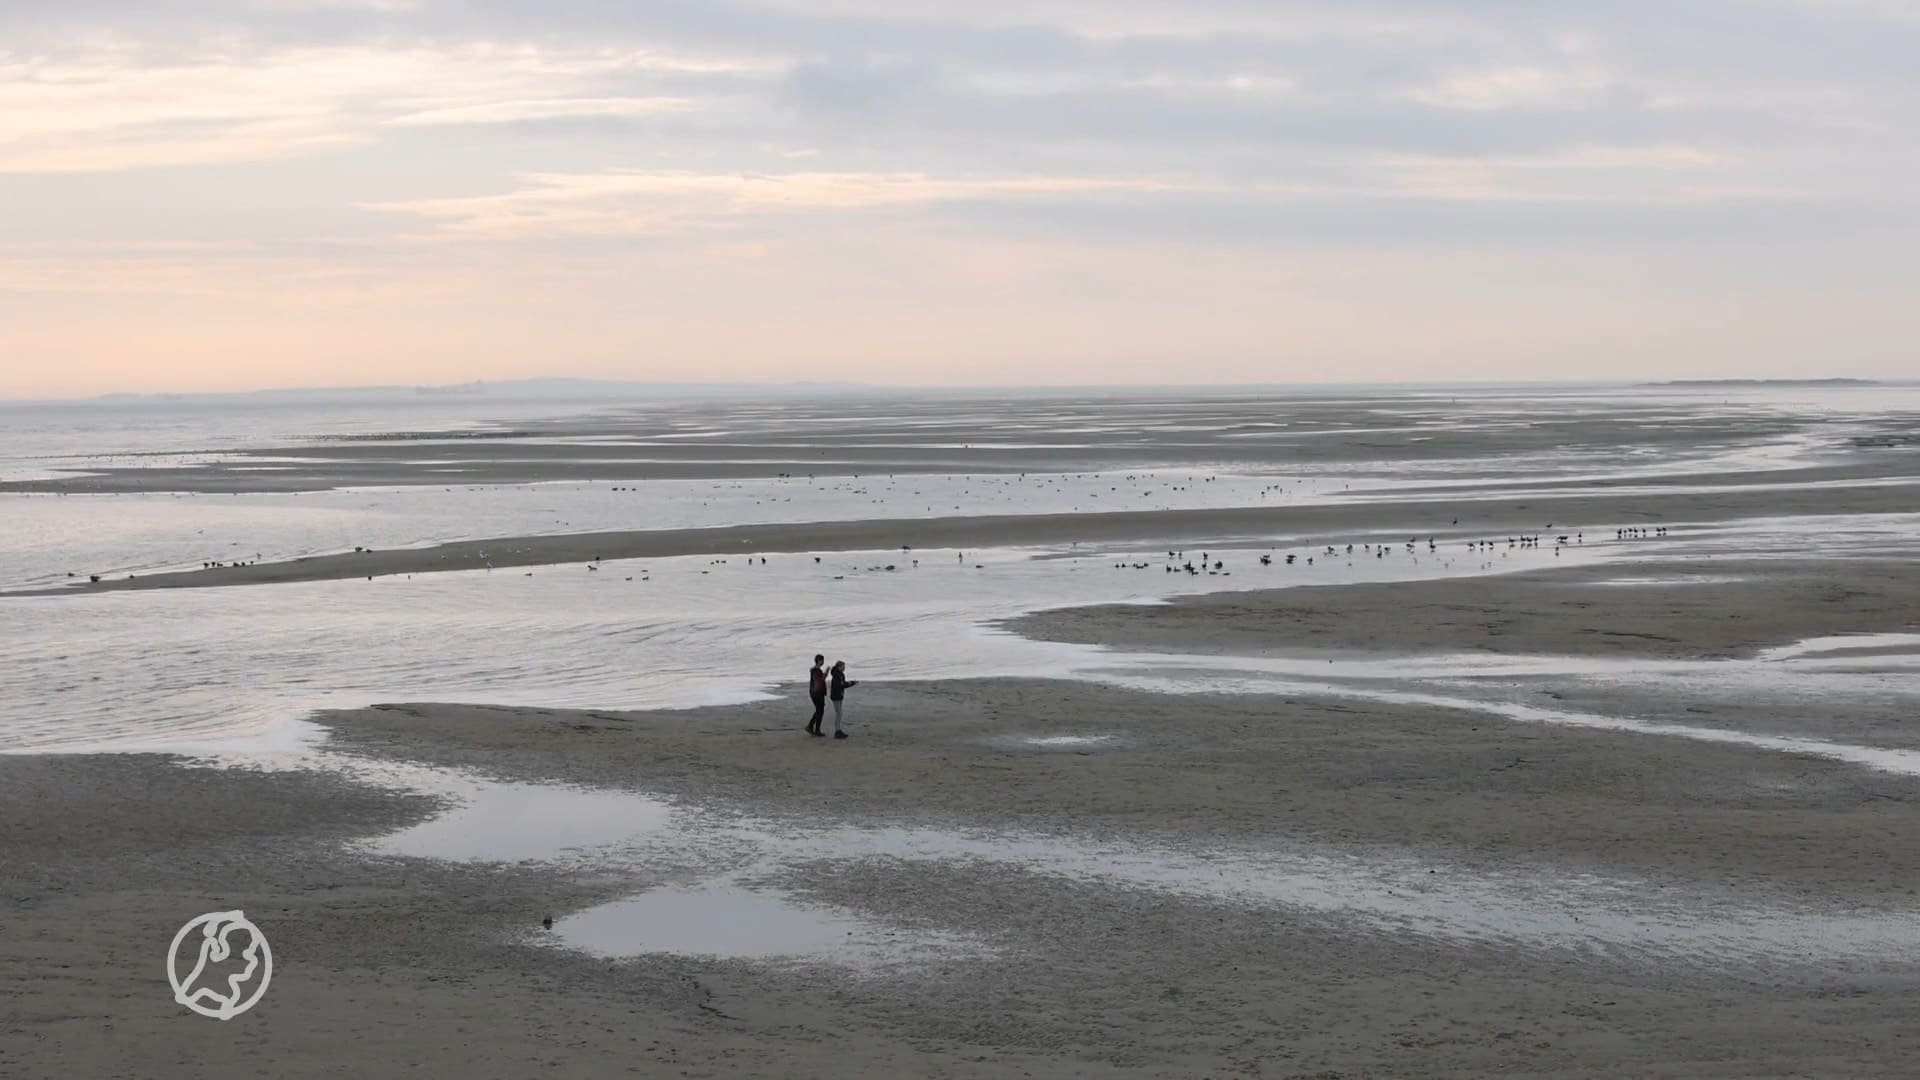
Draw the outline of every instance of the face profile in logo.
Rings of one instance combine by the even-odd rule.
[[[272,974],[272,958],[267,939],[240,910],[202,914],[183,925],[174,937],[168,957],[168,976],[177,1002],[200,1015],[225,1021],[252,1008],[266,992]]]

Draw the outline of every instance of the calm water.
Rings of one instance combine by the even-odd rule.
[[[0,598],[0,752],[167,749],[223,767],[321,769],[449,799],[448,812],[362,846],[383,857],[537,863],[635,879],[632,895],[561,917],[527,941],[612,958],[663,952],[871,970],[994,960],[1019,942],[901,922],[868,901],[839,908],[807,894],[807,869],[834,862],[888,875],[935,863],[1008,866],[1026,875],[1346,921],[1372,931],[1718,964],[1879,963],[1920,949],[1913,913],[1808,908],[1701,886],[1529,869],[1502,874],[1420,852],[1352,851],[1285,840],[1201,850],[1112,837],[878,826],[807,829],[639,794],[521,783],[333,753],[305,715],[315,708],[413,700],[655,709],[751,699],[797,679],[816,648],[848,658],[861,680],[1028,675],[1074,678],[1155,691],[1302,695],[1480,712],[1508,723],[1589,728],[1836,760],[1864,772],[1920,775],[1920,750],[1744,722],[1736,708],[1699,716],[1668,703],[1804,703],[1810,719],[1836,699],[1904,716],[1920,705],[1920,634],[1887,634],[1803,642],[1733,662],[1455,655],[1159,656],[1027,641],[989,628],[994,621],[1047,606],[1161,602],[1181,594],[1294,585],[1401,581],[1599,564],[1619,590],[1671,589],[1736,573],[1678,577],[1641,560],[1758,560],[1912,555],[1920,545],[1920,513],[1680,522],[1667,539],[1469,552],[1459,543],[1332,557],[1284,537],[1206,545],[1227,571],[1203,577],[1164,572],[1167,552],[1136,547],[901,551],[648,560],[268,586]],[[405,464],[410,482],[379,487],[326,484],[272,494],[0,495],[0,590],[85,575],[520,534],[816,520],[1379,502],[1407,503],[1411,521],[1485,490],[1549,499],[1604,482],[1610,492],[1709,490],[1740,482],[1783,492],[1815,483],[1794,469],[1859,460],[1848,440],[1920,413],[1912,392],[1667,393],[1608,391],[1493,393],[1465,401],[1418,390],[1284,400],[1040,399],[688,404],[582,414],[461,402],[381,407],[0,409],[0,481],[123,466],[322,474],[342,448]],[[604,462],[756,463],[763,474],[719,479],[475,483],[504,459],[561,465],[584,452]],[[1071,726],[999,736],[1007,752],[1100,754],[1135,737],[1086,716]],[[395,431],[492,432],[512,438],[361,439]],[[873,463],[859,475],[805,475],[822,456]],[[1591,702],[1597,706],[1542,699],[1544,685]],[[1301,561],[1259,564],[1276,547]]]
[[[1022,881],[1051,879],[1176,897],[1206,907],[1274,909],[1334,919],[1363,930],[1651,959],[1759,967],[1776,977],[1784,965],[1882,963],[1920,948],[1920,921],[1905,911],[1856,910],[1782,901],[1709,882],[1686,886],[1582,870],[1494,869],[1430,851],[1342,848],[1281,836],[1203,846],[1056,831],[1039,834],[1006,827],[967,829],[865,825],[804,825],[635,793],[496,780],[463,771],[333,754],[308,737],[278,750],[245,752],[207,761],[217,766],[333,770],[371,784],[435,795],[454,805],[429,821],[359,845],[370,854],[487,864],[541,864],[560,872],[587,870],[603,881],[632,878],[633,895],[559,917],[549,931],[529,930],[523,941],[610,957],[670,953],[881,970],[1017,956],[1020,941],[899,922],[871,894],[841,908],[788,891],[821,865],[858,866],[860,873],[910,880],[916,866],[1010,867]]]
[[[614,410],[437,402],[412,406],[0,408],[0,472],[15,478],[136,461],[272,464],[345,446],[338,438],[401,431],[513,429],[513,453],[536,457],[593,443],[632,457],[692,443],[713,460],[768,462],[764,478],[503,484],[435,483],[264,494],[0,495],[0,587],[234,560],[522,534],[813,520],[1425,500],[1496,482],[1504,494],[1556,483],[1776,471],[1848,459],[1847,439],[1920,404],[1909,391],[1671,392],[1493,392],[1467,400],[1407,390],[1276,399],[1059,398],[692,404]],[[1178,686],[1256,686],[1301,672],[1195,671],[1147,657],[1121,663],[1090,648],[1040,645],[981,630],[983,623],[1042,606],[1152,600],[1187,592],[1477,573],[1598,559],[1633,560],[1649,548],[1595,543],[1558,557],[1550,550],[1503,554],[1491,565],[1453,551],[1260,568],[1255,547],[1225,548],[1230,575],[1204,578],[1114,569],[1114,562],[1164,561],[1165,551],[944,551],[847,553],[716,564],[704,557],[473,573],[262,587],[0,599],[0,749],[154,745],[266,733],[318,706],[432,699],[633,708],[741,700],[797,677],[794,661],[826,642],[870,679],[1059,673]],[[1911,514],[1837,521],[1781,520],[1689,532],[1659,554],[1790,553],[1817,527],[1851,553],[1911,551]],[[898,458],[950,455],[981,472],[783,478],[781,463],[821,444]],[[500,451],[501,440],[380,441],[381,454],[457,464]],[[1813,665],[1773,665],[1771,679],[1815,679]],[[1702,679],[1713,669],[1697,665],[1672,677]]]

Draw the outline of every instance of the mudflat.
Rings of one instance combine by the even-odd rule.
[[[699,841],[666,860],[473,863],[372,853],[357,845],[445,810],[433,800],[321,773],[182,768],[159,757],[0,757],[0,849],[8,854],[6,982],[0,1071],[8,1075],[569,1075],[1065,1077],[1908,1076],[1920,1040],[1920,780],[1774,750],[1303,694],[1171,694],[1055,679],[865,684],[850,694],[851,741],[807,740],[798,687],[779,700],[663,714],[407,703],[320,715],[331,751],[348,761],[417,763],[515,781],[632,791],[802,839],[850,829],[972,837],[988,854],[943,859],[809,850],[756,863],[764,885],[889,926],[961,934],[983,950],[880,971],[654,953],[614,960],[554,947],[539,922],[734,864],[729,845]],[[1496,636],[1485,613],[1445,624],[1447,647],[1533,651],[1532,620],[1621,628],[1663,618],[1661,634],[1563,632],[1536,645],[1610,657],[1740,654],[1814,632],[1896,628],[1910,600],[1895,566],[1846,563],[1828,581],[1715,566],[1734,583],[1597,585],[1598,567],[1420,586],[1392,629],[1393,596],[1366,586],[1211,597],[1152,612],[1112,606],[1032,617],[1022,630],[1167,649],[1381,640],[1391,649],[1418,645],[1458,604],[1512,608],[1517,629]],[[242,906],[271,934],[280,967],[261,1007],[224,1025],[187,1015],[169,1000],[158,962],[163,941],[188,916]],[[1870,739],[1902,725],[1872,702],[1832,701],[1814,722]],[[1088,867],[1065,874],[1032,852],[1056,849]],[[1256,867],[1245,893],[1216,885],[1244,864]],[[1627,702],[1586,686],[1595,709]]]
[[[1600,533],[1624,525],[1733,521],[1794,515],[1905,514],[1920,500],[1920,481],[1891,476],[1873,485],[1814,487],[1779,492],[1740,485],[1717,490],[1599,495],[1545,495],[1416,502],[1364,502],[1191,510],[905,518],[772,524],[715,528],[602,531],[466,540],[416,548],[341,553],[206,569],[131,575],[19,593],[25,595],[94,591],[248,585],[704,554],[724,555],[875,550],[1088,544],[1170,544],[1284,538],[1306,557],[1320,544],[1443,538],[1456,545],[1468,538],[1490,539],[1518,532]]]
[[[849,698],[850,740],[806,738],[800,687],[752,703],[660,712],[402,701],[323,713],[279,733],[321,737],[302,750],[217,749],[215,763],[148,754],[0,757],[0,1076],[1161,1077],[1910,1077],[1920,1047],[1920,730],[1912,723],[1920,580],[1909,571],[1920,460],[1903,448],[1911,416],[1833,417],[1640,401],[1371,400],[826,403],[797,413],[679,410],[465,432],[390,432],[141,460],[57,459],[86,471],[0,485],[99,511],[127,492],[309,491],[332,487],[757,476],[783,483],[899,470],[1025,482],[1024,471],[1235,467],[1264,505],[1157,510],[1138,485],[1097,504],[1028,497],[973,517],[905,517],[931,504],[875,499],[869,520],[510,536],[130,577],[124,571],[173,564],[141,535],[113,578],[58,592],[244,585],[686,555],[1030,547],[1050,558],[1207,545],[1324,556],[1324,544],[1390,544],[1389,559],[1442,559],[1431,580],[1333,585],[1334,566],[1234,566],[1268,590],[1041,612],[1005,625],[1025,637],[1104,645],[1114,662],[1064,678],[862,681]],[[99,712],[147,678],[104,667],[115,647],[165,654],[174,619],[274,592],[23,602],[103,652],[29,662],[20,701]],[[161,958],[172,933],[196,914],[238,908],[272,939],[275,979],[257,1009],[221,1024],[174,1004]],[[231,705],[214,672],[311,662],[331,641],[301,625],[258,650],[238,632],[211,645],[242,663],[218,670],[195,651],[150,669],[160,709]],[[504,630],[476,651],[506,680],[581,659]],[[1672,539],[1593,551],[1612,529],[1671,525]],[[1545,534],[1520,573],[1498,574],[1514,534]],[[860,941],[781,951],[783,926]],[[776,946],[715,956],[718,932]],[[682,896],[671,913],[634,917],[630,904]],[[720,918],[745,893],[755,925]],[[1594,558],[1555,558],[1560,533]],[[548,528],[523,515],[495,532]],[[635,644],[657,660],[678,642]]]
[[[1005,623],[1024,636],[1146,650],[1239,653],[1311,650],[1369,650],[1380,653],[1447,652],[1707,658],[1749,655],[1758,650],[1831,635],[1920,631],[1920,576],[1907,561],[1868,559],[1718,559],[1693,561],[1637,561],[1624,566],[1603,564],[1478,577],[1298,587],[1281,590],[1182,597],[1154,607],[1111,606],[1038,612]]]
[[[559,417],[477,429],[384,431],[210,449],[179,445],[166,453],[63,458],[64,475],[0,482],[0,493],[293,492],[343,487],[533,483],[560,480],[631,481],[939,474],[1069,473],[1121,469],[1209,469],[1230,461],[1259,471],[1384,460],[1432,462],[1516,458],[1602,447],[1629,447],[1680,455],[1784,436],[1802,429],[1796,417],[1735,409],[1702,416],[1698,397],[1591,396],[1531,398],[1418,393],[1328,394],[1294,390],[1273,394],[1123,395],[878,395],[785,404],[775,412],[682,402],[659,407],[622,406],[607,414]],[[1872,445],[1897,446],[1911,427],[1899,416],[1858,418]],[[1860,474],[1844,458],[1820,472],[1831,479]],[[1507,418],[1514,409],[1541,423],[1480,423],[1479,417]],[[1417,423],[1438,413],[1460,418],[1457,426]]]

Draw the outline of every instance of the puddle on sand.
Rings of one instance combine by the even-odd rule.
[[[629,793],[520,783],[459,781],[441,786],[459,805],[425,822],[374,842],[373,849],[383,854],[462,861],[499,862],[548,861],[603,851],[656,835],[667,827],[674,810],[667,802]]]
[[[664,799],[627,791],[499,780],[463,770],[431,766],[407,761],[360,757],[326,749],[327,730],[309,721],[296,721],[276,729],[275,739],[220,745],[219,753],[204,753],[210,744],[143,747],[149,752],[176,753],[191,749],[181,763],[195,768],[323,772],[366,785],[423,795],[444,801],[445,807],[426,821],[356,845],[373,855],[488,863],[557,862],[594,857],[636,857],[673,848],[672,832],[698,829],[701,812]]]
[[[1114,736],[1106,735],[1061,735],[1028,737],[1016,740],[1020,745],[1047,749],[1092,747],[1114,742]]]
[[[1839,658],[1920,654],[1920,633],[1868,633],[1814,638],[1764,651],[1757,658],[1762,661],[1815,660],[1823,658]]]
[[[633,792],[494,780],[468,772],[339,754],[303,742],[298,750],[194,759],[203,768],[324,769],[360,782],[447,799],[451,805],[430,820],[361,845],[369,854],[483,863],[537,862],[702,884],[655,889],[556,922],[559,944],[607,956],[660,952],[735,957],[813,959],[856,967],[993,951],[975,938],[898,928],[867,915],[795,902],[780,892],[740,884],[749,875],[760,881],[810,863],[862,863],[878,867],[993,865],[1057,879],[1178,896],[1202,903],[1291,910],[1354,921],[1361,927],[1463,941],[1514,940],[1540,947],[1665,953],[1723,960],[1908,957],[1920,954],[1920,921],[1910,912],[1819,911],[1748,904],[1622,878],[1559,874],[1491,874],[1419,857],[1272,842],[1249,846],[1192,846],[988,830],[882,827],[795,829],[787,823],[716,811]]]
[[[778,891],[747,888],[738,881],[749,872],[763,877],[808,863],[881,861],[903,870],[916,865],[997,865],[1050,877],[1240,906],[1273,907],[1349,919],[1381,929],[1456,940],[1520,940],[1542,947],[1651,951],[1732,959],[1824,954],[1860,957],[1910,954],[1920,947],[1920,924],[1907,914],[1795,911],[1728,905],[1723,898],[1687,897],[1636,881],[1581,875],[1491,875],[1419,859],[1296,847],[1186,849],[1076,837],[884,827],[791,831],[774,822],[678,807],[638,794],[491,782],[455,775],[468,793],[452,811],[374,844],[381,852],[459,861],[592,860],[597,870],[705,875],[700,885],[656,889],[568,917],[554,927],[563,945],[602,955],[665,953],[763,959],[812,958],[852,967],[912,961],[945,952],[981,953],[981,943],[950,934],[902,930],[851,912],[796,903]]]
[[[1750,579],[1738,576],[1718,575],[1670,575],[1660,576],[1627,577],[1566,582],[1571,586],[1650,587],[1680,587],[1702,585],[1739,583]]]
[[[979,953],[983,947],[957,936],[887,926],[846,911],[805,904],[780,891],[750,889],[727,877],[691,887],[664,887],[589,909],[556,922],[553,932],[563,946],[606,957],[668,954],[750,960],[821,960],[843,966],[872,967],[960,953]]]

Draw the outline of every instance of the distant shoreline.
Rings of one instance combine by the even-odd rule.
[[[1637,384],[1644,387],[1789,387],[1880,386],[1886,384],[1879,380],[1848,378],[1826,378],[1822,379],[1724,379],[1672,380]]]
[[[1914,380],[1841,378],[1809,379],[1724,378],[1662,381],[1588,380],[1449,380],[1429,381],[1365,380],[1349,382],[1314,380],[1251,383],[1157,384],[895,384],[829,380],[687,382],[552,377],[438,384],[262,388],[224,391],[122,391],[75,397],[0,397],[0,407],[37,406],[174,406],[316,404],[379,404],[458,401],[479,402],[597,403],[801,397],[866,396],[943,398],[981,396],[1153,395],[1176,392],[1201,398],[1237,395],[1408,392],[1455,395],[1469,391],[1724,387],[1786,387],[1918,385]]]
[[[420,573],[521,569],[697,555],[796,554],[901,550],[977,550],[991,547],[1179,545],[1190,542],[1229,544],[1281,543],[1303,548],[1352,539],[1436,535],[1449,539],[1543,529],[1543,520],[1599,530],[1621,522],[1731,520],[1785,515],[1894,513],[1911,505],[1920,482],[1895,472],[1886,484],[1816,488],[1792,494],[1757,486],[1709,492],[1549,494],[1534,492],[1450,504],[1430,501],[1138,511],[814,521],[730,526],[521,535],[452,541],[426,547],[308,555],[285,560],[87,580],[6,592],[8,598],[171,588],[227,587],[383,577]]]

